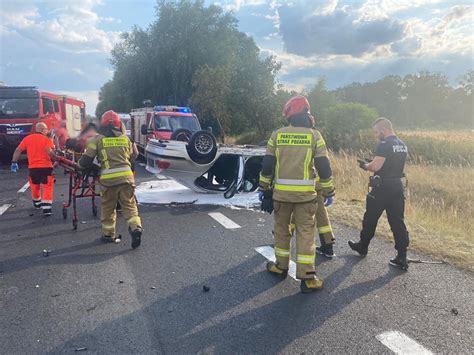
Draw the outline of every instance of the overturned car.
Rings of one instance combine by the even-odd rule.
[[[209,131],[201,130],[193,134],[188,141],[175,141],[150,139],[146,147],[146,169],[153,174],[159,174],[172,179],[197,192],[206,193],[223,193],[225,198],[230,198],[239,192],[253,192],[258,188],[259,176],[262,165],[262,161],[266,151],[264,147],[217,144],[215,137]]]

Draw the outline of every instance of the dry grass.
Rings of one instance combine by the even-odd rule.
[[[407,224],[410,232],[411,244],[410,248],[433,256],[470,271],[474,271],[474,202],[474,167],[449,167],[418,164],[406,166],[409,183],[406,210]],[[367,184],[368,174],[357,167],[356,158],[345,154],[331,155],[337,190],[337,203],[330,210],[333,219],[359,228],[365,207],[365,196],[367,192]],[[382,217],[377,231],[379,235],[388,238],[393,238],[385,217]]]

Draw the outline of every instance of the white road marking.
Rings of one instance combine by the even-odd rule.
[[[274,250],[272,247],[268,246],[261,246],[254,249],[263,256],[270,261],[276,262],[275,261],[275,257]],[[296,263],[291,260],[290,261],[288,273],[289,276],[296,280]]]
[[[242,227],[221,213],[217,212],[211,212],[213,213],[209,213],[209,216],[216,220],[218,222],[223,226],[228,229],[237,229]]]
[[[10,204],[5,204],[1,206],[0,207],[0,216],[4,214],[12,205]]]
[[[396,354],[406,354],[429,355],[434,354],[417,342],[406,335],[398,331],[387,331],[376,336],[377,341],[378,340]]]
[[[18,193],[24,193],[29,187],[29,182],[26,182],[26,183],[22,188],[18,190]]]

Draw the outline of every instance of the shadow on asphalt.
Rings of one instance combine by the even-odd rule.
[[[77,244],[69,247],[53,250],[51,251],[49,257],[43,257],[42,252],[43,249],[40,245],[36,253],[6,260],[0,263],[0,269],[3,275],[4,274],[26,270],[33,267],[49,265],[76,264],[89,264],[100,263],[109,259],[126,254],[132,250],[130,249],[119,251],[109,248],[110,252],[106,253],[77,253],[91,248],[95,248],[106,245],[99,238],[87,243]],[[52,234],[58,234],[56,232]]]
[[[199,352],[226,353],[277,353],[297,339],[310,333],[355,301],[366,295],[383,287],[401,273],[389,268],[386,273],[372,280],[357,283],[336,291],[337,287],[351,274],[353,267],[362,259],[355,256],[343,256],[344,264],[325,279],[325,290],[309,295],[296,293],[252,309],[254,304],[261,303],[262,299],[251,303],[253,298],[275,287],[282,281],[267,274],[262,267],[262,256],[255,256],[219,275],[209,278],[202,283],[196,283],[173,294],[150,304],[139,311],[106,323],[90,332],[82,334],[53,349],[51,353],[71,351],[77,347],[86,346],[90,352],[135,352],[140,350],[133,347],[133,343],[149,342],[148,336],[152,337],[153,353],[195,353]],[[145,319],[149,333],[141,340],[137,334],[108,343],[106,348],[101,348],[102,340],[114,335],[114,329],[122,329],[138,319]],[[206,293],[202,291],[203,284],[211,286],[211,291]],[[291,278],[282,282],[292,282],[294,287],[298,285]],[[278,288],[270,292],[281,293],[282,289]],[[255,272],[255,268],[262,268],[261,272]],[[240,308],[234,308],[244,303]],[[322,345],[325,339],[320,339]]]

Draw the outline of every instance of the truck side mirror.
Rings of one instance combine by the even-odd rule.
[[[147,135],[149,132],[147,125],[143,124],[141,127],[141,134],[143,135]]]

